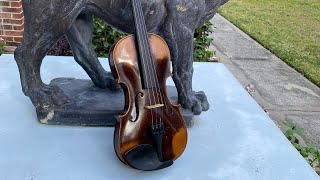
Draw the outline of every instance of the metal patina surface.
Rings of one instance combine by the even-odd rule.
[[[108,24],[123,32],[130,33],[134,33],[134,26],[130,0],[54,0],[56,1],[40,0],[35,1],[27,0],[23,0],[24,22],[24,33],[22,42],[15,52],[15,59],[19,68],[23,93],[30,98],[37,111],[39,120],[45,120],[52,116],[52,112],[55,108],[63,106],[70,101],[70,100],[59,87],[50,85],[44,84],[40,75],[41,62],[49,50],[61,36],[66,35],[74,54],[76,62],[85,70],[96,86],[103,88],[117,89],[112,76],[103,69],[96,56],[92,43],[93,21],[93,15],[102,19]],[[168,44],[170,49],[173,65],[173,78],[178,91],[178,99],[183,108],[191,110],[196,115],[209,109],[209,104],[204,93],[198,93],[194,92],[192,87],[193,65],[193,48],[194,30],[198,27],[212,18],[220,6],[227,2],[227,0],[142,0],[142,4],[147,25],[148,31],[158,34],[163,37]],[[51,71],[57,71],[55,68]]]

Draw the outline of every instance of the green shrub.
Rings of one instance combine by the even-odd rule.
[[[104,23],[101,19],[95,18],[94,19],[94,25],[93,42],[94,48],[96,52],[98,57],[108,57],[109,49],[110,51],[111,46],[125,35],[125,34],[118,31]]]
[[[302,130],[294,125],[287,123],[284,124],[288,127],[288,130],[284,133],[285,135],[292,144],[299,152],[305,159],[316,172],[320,175],[320,149],[315,146],[316,145],[312,143],[308,143],[307,145],[302,144],[296,136],[305,137],[305,136]]]
[[[101,19],[94,18],[94,24],[93,41],[94,48],[98,57],[107,57],[111,46],[120,39],[126,35],[118,31],[104,23]],[[214,51],[209,50],[209,46],[214,40],[208,36],[213,31],[211,22],[209,22],[196,29],[194,37],[194,61],[201,61],[207,62],[211,60],[214,55]],[[72,56],[72,52],[68,43],[65,37],[62,37],[56,44],[49,52],[48,55],[65,56]]]
[[[59,41],[55,44],[47,54],[49,55],[58,56],[73,56],[73,54],[69,44],[65,36],[64,36],[62,37],[61,37]]]
[[[4,46],[6,45],[6,41],[1,37],[0,38],[0,57],[4,52]]]
[[[98,57],[107,57],[109,52],[110,46],[113,44],[125,35],[125,34],[118,31],[107,25],[101,20],[95,17],[94,22],[93,44]],[[195,32],[194,51],[194,60],[197,61],[210,61],[213,56],[214,56],[214,52],[208,49],[210,45],[213,41],[213,39],[209,37],[209,34],[212,33],[213,29],[212,28],[212,24],[209,22],[198,28]]]
[[[215,54],[215,52],[209,49],[210,45],[213,41],[213,37],[212,39],[209,35],[213,32],[212,24],[210,21],[208,22],[197,29],[196,29],[195,33],[194,48],[194,61],[203,62],[210,62]]]

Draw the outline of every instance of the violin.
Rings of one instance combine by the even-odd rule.
[[[174,160],[181,156],[187,145],[187,130],[186,125],[180,110],[180,105],[174,105],[169,100],[166,88],[166,79],[172,75],[171,70],[171,62],[169,49],[166,43],[160,36],[147,32],[141,4],[141,0],[131,0],[136,32],[132,35],[127,36],[118,41],[110,50],[109,61],[112,72],[117,82],[122,86],[125,96],[125,113],[117,117],[117,122],[114,133],[114,145],[115,151],[119,159],[124,163],[136,169],[148,171],[165,168],[172,165]]]

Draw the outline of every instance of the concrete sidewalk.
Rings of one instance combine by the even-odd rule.
[[[250,93],[255,100],[259,103],[262,108],[266,110],[277,125],[283,130],[287,129],[282,122],[286,121],[296,125],[304,130],[307,139],[315,143],[320,147],[320,88],[313,84],[266,49],[232,24],[218,14],[212,19],[215,29],[212,35],[214,39],[214,43],[210,48],[217,51],[217,56],[226,66],[240,82]]]

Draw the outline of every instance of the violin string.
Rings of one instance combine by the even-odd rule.
[[[149,56],[149,58],[148,58],[151,64],[151,67],[153,71],[152,75],[154,76],[153,79],[154,81],[155,79],[155,84],[157,89],[156,91],[156,95],[158,100],[160,104],[164,104],[164,103],[161,90],[160,89],[159,81],[157,76],[157,72],[155,67],[155,63],[153,55],[151,53],[151,47],[149,47],[149,50],[147,52]],[[162,123],[163,113],[163,107],[160,107],[161,109],[160,123]],[[144,26],[143,27],[145,31],[146,32],[147,32],[146,25]],[[141,9],[142,11],[142,6]],[[147,45],[148,46],[149,42]],[[141,6],[141,3],[140,4]]]
[[[142,13],[142,9],[141,2],[140,0],[136,0],[136,9],[137,15],[139,19],[143,19],[144,17]],[[151,58],[146,58],[146,62],[141,63],[141,64],[148,63],[146,64],[147,68],[147,72],[149,75],[149,79],[151,83],[151,85],[153,85],[152,83],[156,84],[152,81],[155,80],[151,78],[152,72],[150,69],[148,59],[150,59]],[[147,55],[146,53],[147,49],[145,39],[143,38],[140,39],[143,41],[143,43],[139,45],[144,47],[142,48],[143,47],[140,48],[140,52],[141,52],[141,50],[144,55],[145,58],[146,56]],[[154,93],[153,87],[151,86],[147,85],[148,93],[151,94],[149,91],[150,88],[148,87],[151,87],[152,96],[154,100],[155,105],[156,103],[156,99]],[[142,25],[144,24],[139,24],[139,21],[137,21],[137,27],[136,27],[140,32],[144,32],[142,31],[147,29],[139,29],[139,27],[146,27]],[[151,109],[152,123],[153,126],[154,124],[153,113],[153,109]],[[155,113],[156,119],[156,125],[158,122],[157,113]],[[152,105],[152,101],[150,97],[149,96],[150,101],[150,105]],[[148,80],[147,79],[147,84],[148,84]],[[140,11],[138,10],[139,8],[140,10]],[[146,66],[144,65],[143,65],[144,67]],[[146,76],[148,76],[147,74]]]
[[[136,18],[140,18],[139,17],[139,14],[137,8],[134,4],[134,3],[138,4],[134,1],[136,0],[132,0],[132,8],[134,12],[132,12],[138,16],[138,17],[134,17]],[[140,31],[139,26],[139,21],[136,19],[134,19],[136,23],[136,32],[137,34],[139,29]],[[146,78],[146,82],[148,87],[149,87],[149,83],[148,76],[147,74],[144,75],[147,76],[142,78]],[[152,126],[154,123],[153,112],[151,111]],[[148,95],[150,105],[152,105],[152,101],[150,96]],[[143,69],[147,69],[145,67],[145,64],[144,63],[140,63],[143,67]],[[149,88],[147,88],[148,94],[151,94],[149,90]],[[139,47],[138,47],[140,51],[143,50]],[[138,46],[140,46],[142,45],[138,43]],[[137,35],[136,38],[138,37]],[[149,73],[148,71],[147,73]]]
[[[151,54],[150,55],[151,48],[149,44],[148,34],[147,31],[145,23],[145,21],[144,20],[144,25],[140,26],[144,29],[142,29],[145,33],[146,36],[143,37],[146,37],[142,39],[144,40],[143,46],[144,44],[144,49],[143,47],[145,57],[147,56],[146,60],[148,64],[148,70],[152,77],[151,76],[152,84],[157,86],[156,87],[156,88],[159,87],[157,84],[158,81],[155,79],[158,79],[153,77],[156,77],[156,71],[155,71],[153,62]],[[140,10],[139,13],[141,19],[144,19],[144,15],[142,10],[141,1],[139,0],[138,5]],[[158,96],[157,91],[156,92],[156,96],[154,93],[153,86],[151,90],[154,98],[155,104],[157,104],[156,99],[157,96],[158,98],[158,102],[161,103]],[[158,112],[157,114],[158,109],[158,107],[155,111],[156,120],[156,124],[158,124]],[[160,124],[161,122],[161,116],[160,118]],[[150,68],[150,64],[151,66],[151,71]],[[154,110],[153,108],[152,111]]]
[[[148,41],[144,43],[147,48],[145,49],[149,57],[150,58],[147,58],[151,64],[151,67],[153,71],[152,75],[154,76],[152,80],[156,81],[154,83],[156,86],[156,96],[160,104],[164,104],[164,102],[161,90],[160,89],[159,81],[157,76],[157,72],[155,67],[155,63],[156,63],[154,58],[152,54],[151,53],[151,47],[149,41],[149,39],[146,40]],[[163,112],[163,107],[159,107],[161,108],[161,113],[159,121],[161,125],[162,124]],[[146,25],[145,25],[141,27],[143,27],[145,32],[148,34],[147,32]],[[141,3],[141,1],[139,1],[140,9],[142,10]],[[156,120],[157,122],[158,121],[157,114],[156,112]],[[142,12],[142,11],[140,11],[140,15]]]

